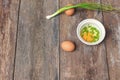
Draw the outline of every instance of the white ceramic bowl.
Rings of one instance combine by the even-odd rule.
[[[82,21],[78,24],[77,29],[77,35],[80,41],[88,45],[96,45],[102,42],[105,37],[106,34],[105,29],[102,23],[95,19],[86,19]],[[84,25],[86,24],[90,24],[94,25],[94,27],[98,29],[100,33],[100,36],[98,41],[94,42],[88,42],[83,39],[80,34],[81,30],[85,27]]]

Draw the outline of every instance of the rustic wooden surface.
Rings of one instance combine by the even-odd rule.
[[[15,63],[14,65],[15,58],[16,44],[17,24],[18,26],[18,16],[19,12],[18,14],[19,8],[19,0],[0,0],[0,80],[13,80],[15,67],[14,68]]]
[[[67,16],[63,13],[61,15],[57,16],[50,20],[45,20],[45,16],[50,14],[54,12],[61,7],[62,7],[69,3],[76,4],[82,2],[93,2],[109,4],[113,5],[115,7],[120,8],[120,1],[118,0],[53,0],[0,0],[0,80],[120,80],[120,37],[119,39],[120,33],[120,13],[111,13],[96,11],[92,11],[80,9],[76,9],[76,12],[74,16],[69,17]],[[76,35],[76,28],[78,23],[82,20],[88,18],[94,18],[102,22],[104,25],[106,29],[107,34],[104,41],[100,44],[95,46],[88,46],[79,41],[79,40]],[[60,47],[61,42],[65,40],[72,40],[76,45],[76,50],[73,52],[64,52]]]

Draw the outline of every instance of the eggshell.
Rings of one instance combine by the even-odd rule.
[[[65,13],[67,16],[72,16],[74,14],[75,10],[73,7],[72,9],[66,10]],[[73,4],[69,4],[66,6],[71,6]]]
[[[71,41],[63,41],[61,44],[61,48],[65,51],[69,51],[70,52],[75,50],[75,44]]]

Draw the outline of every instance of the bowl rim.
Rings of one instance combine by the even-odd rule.
[[[101,22],[95,19],[89,18],[90,19],[85,19],[80,22],[77,27],[77,36],[81,42],[87,45],[96,45],[100,43],[104,40],[106,33],[105,28]],[[83,39],[80,35],[80,31],[82,27],[83,29],[83,25],[88,24],[86,23],[91,23],[95,25],[96,24],[98,26],[94,26],[100,29],[99,31],[101,31],[100,33],[101,35],[100,34],[100,39],[98,41],[94,42],[91,43],[84,40]]]

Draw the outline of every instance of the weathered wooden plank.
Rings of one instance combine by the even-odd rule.
[[[47,20],[45,19],[46,15],[48,15],[54,12],[58,7],[58,0],[52,1],[54,0],[21,0],[20,12],[19,19],[18,33],[17,46],[16,56],[15,73],[15,80],[59,80],[59,21],[58,17],[54,18],[55,19]]]
[[[0,0],[0,80],[13,80],[14,68],[14,64],[15,50],[16,36],[17,26],[18,14],[19,0]]]
[[[77,9],[75,15],[71,17],[69,17],[64,14],[61,15],[60,20],[60,42],[64,41],[65,40],[71,40],[75,42],[76,44],[76,50],[73,52],[64,52],[61,48],[60,51],[60,79],[63,80],[109,80],[107,65],[106,56],[106,52],[104,43],[103,41],[100,45],[94,46],[88,46],[80,42],[76,35],[76,28],[78,23],[82,20],[88,18],[94,18],[100,20],[102,23],[102,12],[97,11],[93,11],[83,10]],[[83,2],[91,2],[91,1],[85,0],[76,0],[78,1],[72,0],[63,0],[65,1],[60,0],[60,7],[64,6],[69,3],[74,3],[72,4]],[[93,1],[92,2],[96,2],[100,3],[100,1],[98,0],[91,0]]]
[[[106,26],[107,34],[105,42],[106,42],[107,58],[108,58],[109,70],[110,80],[120,80],[120,36],[119,38],[120,34],[120,13],[103,13],[104,17],[104,25]],[[120,4],[119,6],[120,0],[102,0],[102,3],[106,4],[110,4],[115,7],[118,8],[120,8]]]

